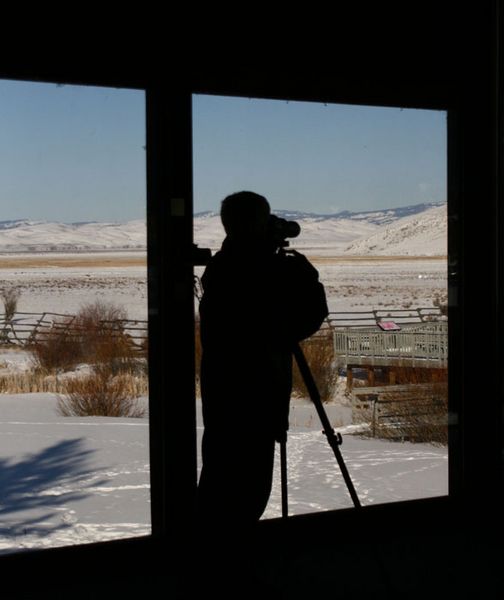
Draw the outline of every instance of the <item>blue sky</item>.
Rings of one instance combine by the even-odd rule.
[[[195,211],[211,206],[231,192],[247,188],[265,195],[275,209],[292,209],[323,213],[337,212],[343,210],[368,210],[446,200],[446,112],[434,111],[309,103],[197,96],[193,100]]]
[[[445,112],[202,96],[193,96],[194,186],[195,212],[218,209],[223,197],[235,191],[249,189],[266,195],[274,209],[290,209],[324,213],[346,210],[367,210],[446,200],[446,117]],[[142,91],[6,81],[0,81],[0,220],[23,218],[65,221],[107,220],[122,221],[144,217],[146,192],[145,167],[145,97]]]
[[[92,220],[127,220],[145,217],[146,189],[145,162],[145,94],[140,91],[77,86],[61,86],[21,82],[0,81],[0,192],[1,220],[23,218],[68,222]]]

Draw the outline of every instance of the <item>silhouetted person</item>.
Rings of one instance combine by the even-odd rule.
[[[227,235],[220,250],[209,262],[202,278],[203,292],[200,308],[202,353],[201,380],[204,427],[202,450],[203,463],[198,492],[198,510],[201,523],[222,528],[227,524],[236,531],[259,520],[267,504],[271,491],[275,440],[280,440],[288,428],[289,403],[292,385],[292,345],[317,331],[327,314],[325,293],[317,272],[303,255],[289,251],[284,255],[270,234],[270,207],[266,198],[251,192],[240,192],[223,199],[221,210],[221,219]]]
[[[223,199],[220,216],[227,235],[221,249],[211,258],[202,277],[203,295],[200,305],[200,317],[202,352],[201,379],[204,431],[202,446],[202,469],[198,489],[198,525],[201,542],[201,583],[205,589],[217,585],[222,598],[222,585],[234,573],[230,597],[242,597],[246,590],[237,588],[240,581],[250,581],[250,576],[241,574],[254,552],[249,535],[265,510],[271,491],[274,460],[275,440],[281,440],[288,428],[289,403],[292,385],[292,345],[316,332],[327,314],[325,293],[317,272],[303,255],[293,252],[283,253],[271,234],[270,206],[264,197],[251,192],[240,192]]]

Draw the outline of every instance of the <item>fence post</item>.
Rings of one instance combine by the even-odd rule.
[[[352,366],[347,364],[347,382],[346,389],[347,391],[351,391],[353,387],[353,375]]]
[[[371,398],[373,403],[372,414],[372,437],[375,438],[376,436],[376,407],[378,400],[378,395],[372,395]]]

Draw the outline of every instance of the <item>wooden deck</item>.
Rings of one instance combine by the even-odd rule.
[[[448,361],[448,326],[447,321],[441,322],[427,322],[405,326],[399,331],[382,331],[376,326],[372,328],[338,328],[334,330],[334,345],[335,355],[348,366],[399,366],[441,368],[447,367]]]

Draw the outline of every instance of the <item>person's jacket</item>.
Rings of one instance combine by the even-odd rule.
[[[212,257],[202,277],[203,295],[200,305],[200,317],[202,352],[201,378],[204,427],[234,427],[279,435],[288,428],[288,410],[292,384],[292,346],[318,330],[328,312],[324,289],[318,278],[318,272],[303,255],[292,251],[275,252],[265,247],[257,247],[238,244],[226,238],[221,250]]]

